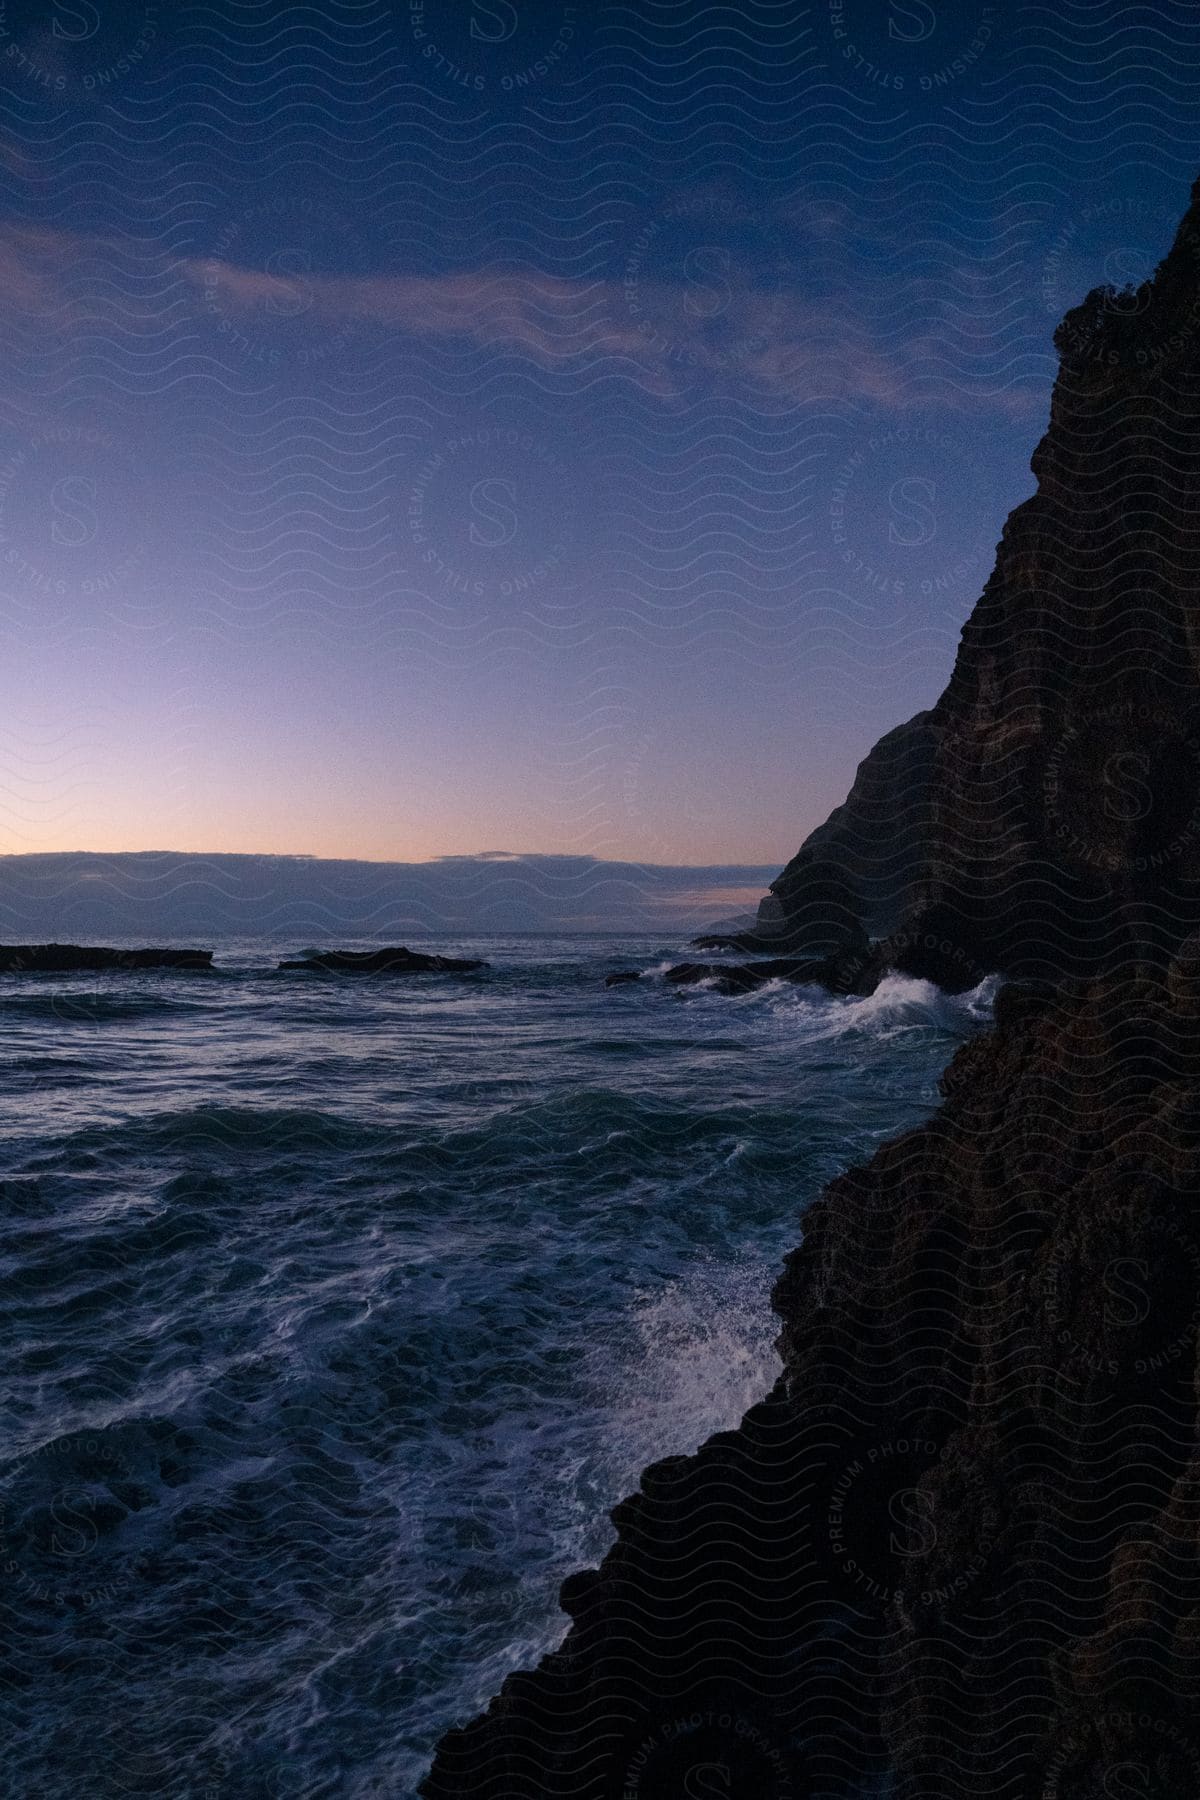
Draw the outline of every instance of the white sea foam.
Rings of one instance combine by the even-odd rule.
[[[189,1758],[194,1719],[221,1715],[231,1684],[255,1669],[242,1722],[222,1739],[230,1790],[253,1792],[265,1759],[304,1792],[326,1785],[356,1800],[418,1770],[438,1735],[561,1637],[560,1580],[601,1556],[613,1536],[608,1511],[661,1456],[689,1453],[770,1391],[777,1368],[769,1290],[805,1207],[835,1170],[927,1112],[952,1045],[987,1012],[988,991],[949,1000],[924,983],[893,976],[865,1000],[782,983],[736,998],[647,979],[626,997],[603,987],[616,958],[647,969],[663,950],[658,936],[620,945],[498,939],[478,946],[491,972],[470,990],[330,981],[315,991],[262,978],[279,952],[265,941],[220,950],[226,976],[216,987],[167,974],[104,992],[103,1032],[93,989],[0,983],[12,1069],[35,1066],[35,1081],[6,1083],[4,1200],[20,1225],[0,1320],[13,1394],[9,1456],[0,1458],[0,1510],[53,1522],[62,1456],[44,1456],[29,1421],[47,1420],[56,1440],[85,1431],[114,1480],[107,1500],[83,1464],[85,1502],[98,1501],[95,1568],[131,1576],[90,1618],[108,1631],[106,1672]],[[43,1757],[47,1730],[96,1706],[87,1658],[75,1659],[6,1747],[23,1776]],[[200,1591],[220,1616],[202,1656],[178,1625]],[[32,1303],[57,1330],[28,1358],[25,1335]],[[355,1769],[335,1767],[334,1711],[355,1745]],[[155,1580],[136,1579],[141,1552],[154,1552]],[[154,1668],[124,1646],[155,1640]],[[303,1622],[281,1642],[275,1616]],[[188,1778],[206,1774],[198,1742]]]
[[[773,1344],[779,1326],[768,1301],[777,1270],[774,1263],[748,1256],[725,1263],[707,1257],[661,1288],[644,1288],[603,1354],[612,1384],[607,1426],[612,1460],[633,1474],[660,1455],[692,1452],[714,1432],[735,1426],[748,1408],[768,1392],[781,1366]]]

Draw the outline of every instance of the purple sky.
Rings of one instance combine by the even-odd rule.
[[[905,5],[498,4],[498,0],[96,7],[0,6],[0,852],[165,848],[417,860],[500,849],[683,864],[779,866],[844,793],[856,763],[880,733],[937,697],[1008,510],[1032,489],[1028,458],[1045,422],[1056,318],[1096,281],[1140,279],[1166,248],[1200,162],[1200,20],[1194,7]]]

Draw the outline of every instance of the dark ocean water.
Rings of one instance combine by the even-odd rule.
[[[648,1463],[732,1424],[775,1376],[768,1294],[782,1254],[799,1239],[803,1209],[834,1172],[929,1112],[952,1047],[987,1016],[985,993],[952,1002],[907,979],[856,1002],[782,986],[737,999],[650,983],[605,991],[606,971],[681,961],[686,947],[663,938],[461,938],[436,947],[490,959],[481,975],[367,981],[272,972],[294,941],[220,943],[212,976],[0,977],[3,1433],[0,1439],[0,1792],[29,1797],[411,1796],[438,1734],[563,1634],[557,1584],[611,1541],[607,1512]]]

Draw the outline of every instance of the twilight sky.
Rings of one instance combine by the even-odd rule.
[[[0,6],[0,853],[166,849],[413,860],[502,850],[679,864],[779,866],[836,802],[876,736],[937,697],[1008,510],[1033,487],[1027,461],[1046,419],[1056,318],[1098,280],[1139,280],[1166,249],[1200,163],[1200,7],[1055,0],[1053,6],[768,0],[589,0],[257,0],[159,4],[41,0]]]

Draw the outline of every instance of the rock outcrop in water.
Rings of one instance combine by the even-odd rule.
[[[692,963],[678,965],[666,971],[662,979],[670,986],[687,986],[711,981],[722,994],[749,993],[773,981],[783,981],[797,985],[820,985],[832,991],[850,994],[869,994],[877,986],[885,967],[880,955],[845,953],[819,958],[788,958],[765,959],[746,964]]]
[[[1008,520],[994,575],[965,630],[954,677],[933,715],[925,834],[889,953],[939,980],[995,967],[1019,978],[1000,994],[995,1032],[961,1048],[944,1076],[945,1104],[930,1122],[834,1182],[814,1208],[776,1291],[783,1375],[737,1429],[646,1470],[639,1494],[616,1509],[617,1542],[600,1569],[571,1578],[561,1596],[573,1628],[537,1671],[512,1676],[485,1716],[444,1739],[424,1795],[626,1800],[695,1793],[843,1800],[872,1791],[914,1800],[1092,1800],[1120,1793],[1182,1798],[1200,1792],[1200,603],[1200,193],[1155,281],[1127,294],[1097,291],[1064,320],[1050,429],[1034,459],[1040,490]]]
[[[105,947],[52,944],[0,946],[0,973],[61,973],[146,970],[151,969],[186,970],[205,970],[211,967],[213,955],[211,950],[159,948],[120,949]]]
[[[923,914],[918,928],[904,928],[883,939],[820,957],[782,957],[737,964],[711,962],[680,964],[666,971],[662,979],[670,986],[687,986],[710,982],[719,992],[729,995],[750,992],[774,981],[823,987],[831,993],[857,997],[871,995],[888,973],[906,974],[934,982],[947,993],[959,993],[977,987],[989,973],[986,961],[974,961],[946,932],[948,928],[937,910]]]
[[[320,953],[302,959],[279,962],[279,970],[292,971],[301,970],[354,975],[393,975],[426,972],[469,972],[485,967],[485,962],[477,959],[460,959],[414,952],[404,946],[368,952],[333,951]]]

